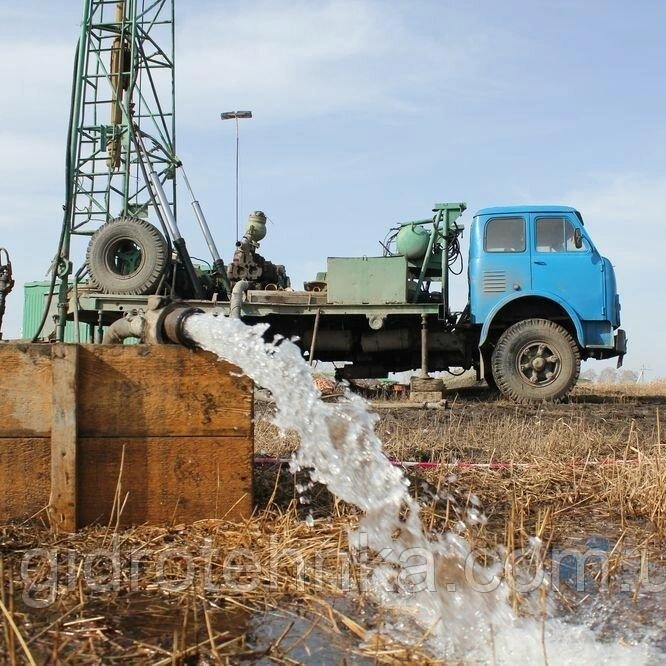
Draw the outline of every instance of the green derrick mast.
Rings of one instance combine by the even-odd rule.
[[[86,274],[87,266],[82,261],[72,278],[77,239],[83,236],[84,246],[101,226],[117,218],[163,220],[157,209],[155,195],[148,183],[146,170],[155,174],[165,194],[166,202],[175,215],[176,205],[175,101],[174,0],[84,0],[81,32],[75,57],[66,159],[66,194],[62,231],[53,268],[53,287],[59,278],[56,339],[62,340],[67,316],[71,282],[75,284]],[[140,260],[140,249],[130,240],[117,246],[116,261],[127,261],[129,266]],[[136,134],[139,127],[145,152],[142,160]]]

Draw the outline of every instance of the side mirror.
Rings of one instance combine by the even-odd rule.
[[[579,228],[575,228],[574,233],[574,244],[577,249],[581,249],[583,246],[583,239],[581,230]]]

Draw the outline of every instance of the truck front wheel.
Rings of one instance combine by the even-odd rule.
[[[493,376],[500,391],[506,396],[520,403],[556,402],[566,397],[576,383],[580,370],[580,354],[577,344],[570,334],[561,326],[551,321],[543,319],[529,319],[518,322],[507,329],[500,337],[492,355],[491,363]]]

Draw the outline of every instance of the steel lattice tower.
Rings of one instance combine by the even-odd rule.
[[[151,218],[153,214],[150,191],[141,170],[141,164],[134,140],[135,126],[140,128],[147,151],[147,158],[163,185],[174,213],[176,209],[175,96],[175,0],[84,0],[82,25],[75,59],[66,160],[66,196],[62,231],[54,267],[54,276],[60,279],[58,294],[58,339],[63,340],[69,287],[74,264],[73,258],[77,237],[89,238],[103,223],[122,215]],[[83,264],[73,279],[79,279],[84,270]]]

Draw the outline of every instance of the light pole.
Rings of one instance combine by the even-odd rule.
[[[236,154],[235,177],[235,212],[236,234],[236,243],[239,239],[239,125],[238,120],[241,119],[252,118],[252,111],[230,111],[221,113],[221,120],[227,120],[234,119],[236,126]]]

